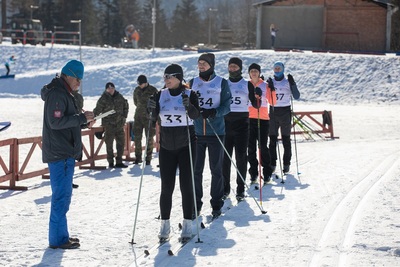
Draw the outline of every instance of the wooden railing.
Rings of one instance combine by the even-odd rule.
[[[0,189],[23,190],[27,190],[26,186],[17,186],[15,182],[39,176],[43,178],[48,178],[49,171],[46,164],[43,164],[43,168],[38,170],[27,170],[34,154],[36,162],[32,165],[37,166],[37,159],[41,161],[42,139],[41,137],[18,138],[14,138],[5,140],[0,140],[0,148],[5,147],[9,147],[8,164],[4,160],[2,155],[0,155],[0,167],[4,174],[0,176],[0,183],[10,181],[8,186],[0,186]],[[295,112],[292,127],[292,133],[307,136],[316,135],[322,138],[328,138],[332,139],[339,138],[334,136],[333,127],[332,115],[331,111],[315,111],[311,112]],[[96,127],[82,131],[82,136],[83,152],[82,161],[76,162],[76,166],[82,169],[105,169],[105,166],[97,166],[95,161],[106,159],[107,157],[106,153],[101,151],[105,140],[96,138],[95,133],[103,131],[103,127]],[[134,152],[134,146],[131,140],[131,124],[127,123],[124,127],[125,133],[125,141],[123,157],[124,161],[133,161],[136,159],[130,155]],[[159,128],[157,124],[156,129],[156,140],[153,147],[159,152]],[[21,161],[22,153],[21,154],[22,146],[30,146],[24,160]]]
[[[31,161],[35,160],[34,166],[37,166],[37,160],[41,159],[42,141],[42,137],[31,137],[27,138],[14,138],[0,141],[0,147],[9,147],[8,164],[3,160],[3,156],[0,154],[0,166],[4,173],[5,174],[0,176],[0,183],[9,181],[9,186],[0,186],[0,189],[27,190],[27,187],[21,186],[16,186],[16,182],[38,176],[42,176],[44,178],[48,178],[49,171],[45,163],[43,168],[38,170],[26,170],[30,165]],[[102,139],[100,140],[95,137],[95,132],[103,132],[103,127],[94,127],[94,128],[82,131],[82,140],[83,150],[82,161],[76,162],[76,166],[83,169],[105,169],[105,166],[96,166],[96,160],[107,159],[107,153],[100,151],[105,141]],[[130,124],[128,123],[124,126],[125,134],[125,141],[123,157],[125,161],[134,161],[135,157],[131,157],[131,153],[134,152],[134,147],[131,143],[130,128]],[[26,145],[30,146],[26,155],[23,160],[21,153],[22,146],[26,146]],[[34,152],[36,157],[33,159]]]

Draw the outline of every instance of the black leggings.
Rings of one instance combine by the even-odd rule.
[[[170,219],[172,204],[172,197],[175,185],[177,168],[179,168],[179,183],[182,197],[183,219],[192,219],[193,207],[194,206],[193,199],[193,189],[192,182],[189,150],[189,146],[187,146],[177,150],[168,150],[162,147],[160,149],[159,154],[159,158],[161,182],[160,209],[161,215],[161,219],[164,220]],[[193,164],[194,162],[194,157],[196,154],[195,147],[196,147],[194,142],[192,142],[192,150]]]

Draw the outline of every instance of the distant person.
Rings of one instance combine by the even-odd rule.
[[[192,232],[192,215],[194,203],[193,200],[193,188],[191,166],[190,156],[195,157],[196,151],[196,137],[193,122],[200,114],[200,110],[196,93],[183,84],[183,72],[182,67],[176,64],[171,64],[164,70],[164,80],[166,88],[157,93],[154,99],[149,99],[148,107],[152,114],[154,121],[160,118],[160,145],[159,158],[161,183],[160,206],[161,224],[160,231],[158,236],[161,242],[169,239],[170,229],[170,217],[172,205],[172,199],[175,183],[177,170],[179,169],[179,182],[182,198],[183,220],[181,236],[181,241],[184,242],[191,238]],[[189,142],[189,135],[192,155],[190,155]],[[187,121],[186,111],[188,116]]]
[[[15,64],[16,58],[15,60],[14,55],[13,55],[5,62],[5,66],[7,70],[6,76],[8,76],[10,72],[10,66],[11,64]]]
[[[255,95],[256,93],[260,98],[262,94],[260,87],[255,93],[255,88],[251,82],[246,80],[242,77],[242,60],[236,56],[229,59],[228,66],[229,78],[228,83],[231,91],[232,97],[230,105],[230,113],[224,116],[225,124],[225,132],[226,132],[224,145],[229,155],[224,154],[223,166],[224,186],[224,199],[229,196],[231,189],[230,183],[231,173],[231,160],[229,156],[232,158],[234,148],[235,150],[235,159],[238,172],[236,176],[236,198],[239,202],[244,199],[245,182],[247,169],[247,156],[249,129],[249,104],[258,109],[258,104]]]
[[[263,176],[264,184],[268,183],[271,179],[272,172],[270,164],[270,157],[268,147],[269,119],[268,106],[274,104],[274,100],[276,97],[275,93],[261,77],[261,66],[253,62],[249,67],[248,70],[251,82],[255,88],[260,88],[262,92],[261,98],[257,97],[259,102],[260,108],[254,108],[253,106],[249,106],[249,116],[250,120],[249,133],[248,156],[248,161],[250,165],[249,172],[252,183],[255,183],[258,176]],[[262,173],[259,173],[259,163],[262,167]],[[257,154],[260,157],[257,159]]]
[[[115,113],[108,116],[102,119],[102,125],[105,131],[104,138],[107,154],[107,160],[109,164],[109,168],[124,168],[129,167],[122,162],[122,155],[123,157],[125,139],[124,126],[128,115],[129,107],[128,101],[115,89],[115,85],[111,82],[107,82],[105,88],[105,90],[98,101],[94,110],[93,111],[95,116],[115,109]],[[116,141],[116,146],[117,154],[115,158],[116,160],[114,166],[114,152],[113,148],[114,138]]]
[[[189,82],[192,89],[197,93],[201,110],[201,116],[194,121],[197,138],[195,172],[195,183],[197,210],[198,215],[203,205],[202,199],[203,195],[203,173],[206,154],[206,150],[208,149],[209,166],[211,171],[211,186],[210,190],[211,198],[212,216],[217,217],[221,215],[221,209],[224,203],[223,199],[224,191],[224,180],[222,170],[224,151],[216,135],[224,142],[225,130],[224,116],[230,112],[231,92],[227,80],[217,75],[214,70],[215,64],[215,55],[211,53],[203,53],[198,60],[199,76],[194,78]]]
[[[272,25],[271,23],[270,27],[271,43],[271,48],[274,49],[275,45],[275,41],[277,32],[278,30],[273,23]]]
[[[147,111],[147,103],[150,98],[151,97],[157,94],[158,90],[154,87],[149,84],[146,75],[138,75],[137,82],[138,86],[134,89],[133,96],[133,101],[136,107],[134,118],[134,123],[133,130],[135,138],[134,137],[135,149],[135,158],[136,156],[135,164],[142,163],[142,142],[143,130],[146,137],[149,130],[149,139],[145,141],[149,143],[147,145],[146,158],[146,165],[150,165],[152,159],[152,155],[154,144],[155,128],[155,124],[153,123],[150,124],[150,131],[149,128],[149,121],[150,117]]]
[[[278,130],[280,130],[284,150],[283,159],[283,172],[286,173],[290,171],[291,155],[292,157],[290,136],[292,125],[292,111],[291,107],[292,95],[295,100],[300,99],[300,93],[292,75],[288,74],[286,80],[284,73],[284,64],[279,61],[273,65],[274,77],[273,79],[269,78],[268,83],[270,87],[274,87],[276,92],[276,104],[272,107],[270,107],[270,127],[269,131],[270,139],[270,143],[269,147],[271,158],[271,166],[273,171],[275,171],[276,167],[277,154],[276,149],[278,137]]]
[[[139,33],[135,28],[133,32],[131,35],[131,39],[132,45],[134,49],[138,49],[139,47],[139,43],[140,37]]]
[[[83,113],[78,113],[74,99],[70,92],[78,90],[80,84],[84,74],[84,65],[79,61],[75,60],[71,60],[61,69],[61,77],[54,78],[51,83],[43,87],[41,91],[41,97],[44,102],[43,129],[42,136],[42,156],[43,162],[48,164],[52,194],[49,228],[49,247],[54,249],[58,248],[63,249],[75,249],[80,246],[79,239],[70,237],[68,230],[66,213],[68,212],[72,196],[72,182],[76,160],[81,160],[82,154],[81,126],[86,124],[94,120],[94,113],[90,111],[86,111]]]

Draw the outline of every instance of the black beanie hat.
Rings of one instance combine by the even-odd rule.
[[[138,75],[137,82],[139,85],[142,84],[147,83],[147,79],[145,75],[140,75],[139,77]]]
[[[228,65],[229,66],[231,64],[237,64],[235,65],[239,66],[240,70],[242,70],[242,60],[240,58],[236,57],[231,57],[233,58],[230,58]]]
[[[115,88],[115,86],[112,82],[108,82],[107,84],[106,82],[105,89],[106,89],[110,87]]]
[[[177,64],[172,64],[168,66],[167,66],[164,72],[164,74],[171,74],[181,81],[183,80],[183,70],[181,66]]]
[[[260,65],[256,64],[257,63],[253,63],[249,66],[248,71],[249,72],[251,71],[249,70],[256,69],[261,73],[261,69]]]
[[[207,62],[210,66],[212,68],[214,68],[215,64],[215,55],[212,53],[204,53],[199,57],[198,61],[203,60]]]

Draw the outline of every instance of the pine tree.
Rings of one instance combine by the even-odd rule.
[[[156,23],[155,28],[156,32],[155,39],[155,47],[170,47],[170,31],[166,23],[166,17],[163,9],[160,8],[162,0],[156,0]],[[143,46],[147,47],[151,47],[153,44],[153,25],[151,21],[152,19],[152,11],[154,0],[148,0],[143,9],[143,13],[141,19],[141,42]]]
[[[121,38],[123,35],[123,30],[122,21],[120,18],[120,10],[119,1],[115,0],[99,0],[99,12],[98,10],[99,18],[99,22],[100,27],[99,32],[102,38],[102,43],[106,45],[120,46]]]
[[[186,43],[190,45],[194,45],[202,41],[199,37],[199,30],[202,31],[203,30],[200,23],[200,17],[196,7],[193,0],[182,0],[182,4],[178,4],[174,12],[171,24],[171,31],[173,40],[173,44],[177,47],[182,47]]]

